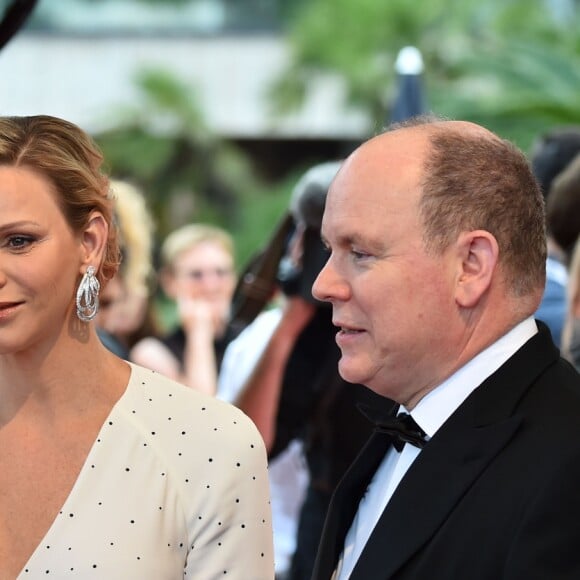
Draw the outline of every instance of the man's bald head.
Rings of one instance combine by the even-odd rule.
[[[353,161],[384,172],[403,170],[401,185],[411,195],[417,195],[419,208],[424,228],[423,234],[426,247],[435,252],[443,251],[462,231],[481,229],[491,232],[497,240],[500,250],[500,261],[508,286],[516,296],[534,295],[538,300],[545,283],[546,242],[544,205],[541,193],[525,155],[512,144],[485,128],[472,122],[448,120],[426,114],[392,126],[361,146],[342,167],[344,171]]]

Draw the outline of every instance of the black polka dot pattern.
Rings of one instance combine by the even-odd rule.
[[[47,534],[24,567],[19,578],[132,579],[151,580],[180,578],[202,580],[226,576],[238,580],[273,580],[274,571],[268,477],[264,446],[254,424],[237,409],[221,401],[203,395],[133,364],[131,378],[127,389],[103,425],[74,487]]]

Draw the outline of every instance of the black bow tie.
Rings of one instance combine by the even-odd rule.
[[[375,431],[386,434],[393,438],[393,444],[396,450],[400,452],[405,443],[409,443],[421,449],[427,444],[427,435],[417,424],[410,414],[402,413],[396,416],[391,414],[387,415],[378,410],[366,405],[358,404],[360,410],[375,426]]]

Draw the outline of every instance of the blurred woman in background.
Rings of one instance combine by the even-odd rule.
[[[123,358],[128,359],[132,347],[145,336],[158,336],[159,330],[153,303],[155,275],[153,261],[154,222],[147,207],[145,198],[141,190],[129,182],[118,180],[112,180],[111,185],[114,207],[115,222],[118,228],[122,258],[119,270],[102,291],[100,299],[100,309],[95,319],[101,339],[114,352]]]
[[[229,234],[218,227],[202,224],[190,224],[177,229],[166,238],[161,249],[162,268],[160,274],[160,283],[166,295],[176,302],[179,326],[170,334],[161,338],[149,337],[137,343],[130,354],[132,360],[186,385],[215,396],[217,385],[217,377],[225,349],[233,337],[228,325],[232,298],[236,283],[233,241]]]

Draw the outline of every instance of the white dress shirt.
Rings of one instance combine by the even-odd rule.
[[[436,432],[471,393],[503,364],[526,342],[539,331],[534,320],[530,317],[519,324],[492,345],[480,353],[422,399],[410,414],[430,439]],[[399,484],[421,450],[410,444],[405,444],[401,452],[397,452],[393,446],[389,449],[374,475],[361,501],[345,540],[345,544],[332,580],[348,580],[375,526]],[[399,412],[408,412],[405,408],[401,407]]]

